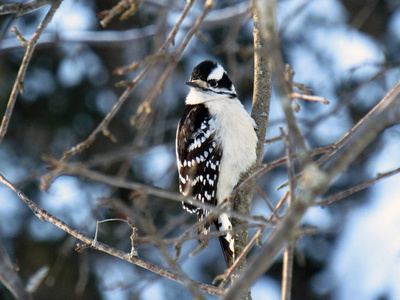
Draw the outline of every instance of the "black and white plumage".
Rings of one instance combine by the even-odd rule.
[[[190,79],[186,84],[190,86],[190,91],[186,99],[186,107],[179,122],[176,139],[176,151],[179,176],[179,190],[185,196],[193,196],[193,204],[197,201],[217,205],[227,199],[243,173],[247,171],[254,163],[256,159],[256,151],[257,137],[255,131],[255,121],[250,117],[237,97],[234,86],[223,68],[218,64],[209,60],[202,62],[193,69]],[[234,260],[233,235],[229,232],[220,238],[221,243],[228,266]],[[183,203],[183,207],[190,213],[196,213],[200,223],[210,212],[197,206]],[[215,223],[218,230],[229,231],[232,226],[227,214],[221,213]],[[210,230],[210,222],[198,230],[198,234],[208,234]]]

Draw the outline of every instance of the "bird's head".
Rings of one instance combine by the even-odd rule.
[[[200,97],[203,97],[204,99],[217,98],[220,96],[224,97],[235,98],[237,97],[234,85],[221,65],[211,60],[205,60],[196,66],[193,70],[190,77],[190,81],[185,83]]]

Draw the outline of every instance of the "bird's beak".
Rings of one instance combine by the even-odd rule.
[[[206,88],[206,83],[204,81],[200,80],[196,79],[198,80],[193,80],[189,82],[186,82],[184,83],[190,87],[197,88],[201,89]]]
[[[194,82],[186,82],[184,83],[190,87],[192,87],[196,88],[197,86],[198,85]]]

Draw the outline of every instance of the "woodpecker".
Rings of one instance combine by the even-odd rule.
[[[192,204],[183,203],[183,208],[189,212],[197,214],[197,221],[200,222],[209,215],[210,211],[196,206],[197,201],[214,205],[219,205],[227,199],[243,174],[255,163],[257,138],[255,122],[246,111],[237,96],[234,85],[221,65],[211,60],[205,60],[196,66],[191,73],[190,81],[185,83],[191,88],[186,98],[186,105],[177,128],[176,141],[176,148],[177,164],[179,175],[179,190],[184,196],[193,198]],[[234,242],[231,221],[226,213],[221,213],[215,221],[208,222],[198,229],[199,236],[210,234],[210,227],[212,222],[216,225],[217,230],[228,232],[219,237],[225,260],[228,268],[234,260]]]

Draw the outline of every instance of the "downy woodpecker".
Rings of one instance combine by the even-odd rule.
[[[233,84],[222,66],[211,60],[205,60],[195,67],[190,77],[190,81],[185,83],[191,88],[186,100],[186,106],[178,126],[176,138],[176,152],[179,177],[179,191],[185,196],[193,198],[193,205],[183,202],[183,206],[188,212],[197,214],[198,223],[202,221],[210,212],[195,205],[197,201],[214,205],[218,205],[227,199],[243,174],[255,163],[257,138],[255,131],[256,125],[254,121],[246,111],[238,98]],[[214,222],[218,230],[228,232],[219,238],[228,268],[234,259],[234,242],[231,223],[227,214],[223,213],[218,216],[218,220],[208,222],[198,230],[198,234],[207,235],[210,231],[211,222]]]

